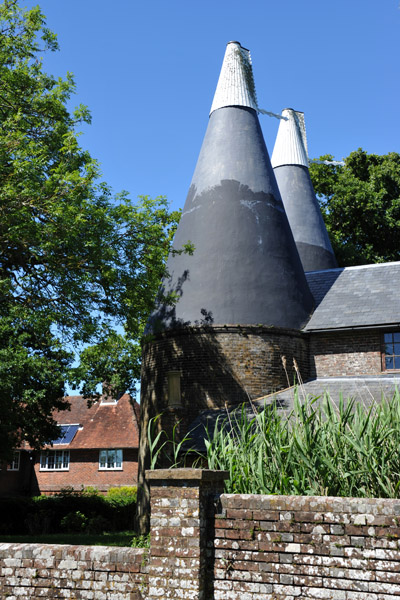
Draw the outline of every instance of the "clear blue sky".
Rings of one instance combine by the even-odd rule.
[[[209,112],[227,41],[237,40],[251,51],[259,106],[275,113],[288,106],[305,112],[310,157],[330,153],[340,159],[359,147],[373,153],[400,152],[399,68],[400,26],[399,0],[254,0],[250,3],[236,0],[146,0],[43,0],[39,3],[47,18],[47,25],[57,33],[61,50],[44,58],[46,71],[63,76],[69,70],[76,76],[77,92],[72,104],[86,103],[92,111],[93,125],[83,128],[81,143],[102,165],[103,178],[117,191],[127,189],[133,198],[141,194],[166,195],[175,207],[183,207],[207,124]],[[272,152],[279,120],[260,115],[267,147]],[[38,4],[27,0],[27,6]]]

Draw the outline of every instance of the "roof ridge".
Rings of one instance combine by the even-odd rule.
[[[316,273],[331,272],[338,272],[352,270],[359,270],[369,268],[374,268],[383,267],[391,265],[396,265],[400,266],[400,261],[389,261],[391,262],[379,263],[372,263],[365,265],[358,265],[343,267],[339,267],[330,269],[326,269],[314,271],[307,271],[306,276],[310,274]]]

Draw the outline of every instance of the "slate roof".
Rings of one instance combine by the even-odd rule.
[[[139,448],[139,427],[138,423],[139,405],[129,394],[125,394],[115,403],[106,403],[96,402],[88,409],[87,400],[81,396],[70,396],[66,398],[70,403],[70,410],[55,413],[54,418],[60,425],[77,424],[81,426],[69,444],[57,444],[57,449],[67,448],[71,449],[112,448]]]
[[[218,409],[202,410],[199,414],[189,426],[187,435],[188,439],[182,446],[181,451],[182,453],[192,450],[198,452],[205,453],[206,449],[204,439],[212,438],[215,427],[218,423],[218,429],[222,426],[227,430],[237,427],[236,423],[240,421],[241,411],[241,407],[226,409]],[[244,406],[244,410],[250,419],[254,417],[253,407],[249,404]]]
[[[383,396],[388,399],[392,397],[397,388],[400,392],[400,375],[385,375],[370,377],[340,377],[320,378],[304,383],[298,391],[300,401],[307,397],[319,397],[319,402],[323,400],[324,394],[329,393],[331,399],[337,404],[341,397],[345,400],[353,397],[357,402],[361,402],[367,407],[375,401],[380,402]],[[236,428],[241,415],[241,408],[228,410],[223,409],[205,410],[201,412],[189,427],[189,441],[183,445],[182,451],[194,450],[201,453],[205,452],[204,438],[212,437],[217,421],[219,426],[223,425],[228,430]],[[244,405],[244,409],[250,420],[254,415],[254,411],[262,410],[266,406],[276,405],[279,410],[286,414],[293,409],[295,390],[293,386],[282,391],[255,400],[251,403]]]
[[[303,331],[391,325],[400,323],[400,262],[387,263],[325,270],[305,273],[308,283],[315,300],[316,307],[313,314]]]
[[[345,400],[351,398],[363,403],[367,406],[374,402],[378,402],[384,397],[388,399],[392,397],[398,388],[400,392],[400,374],[392,375],[385,374],[371,377],[353,376],[317,378],[304,383],[298,390],[300,401],[306,397],[319,397],[323,399],[325,393],[329,393],[330,397],[335,403],[339,402],[341,396]],[[255,401],[255,405],[259,407],[276,402],[279,408],[286,410],[292,410],[294,401],[294,385],[292,387],[260,399]]]

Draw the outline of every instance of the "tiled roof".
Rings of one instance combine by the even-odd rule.
[[[308,283],[315,300],[316,308],[304,330],[309,331],[317,330],[390,325],[400,323],[400,262],[389,263],[315,271],[306,273]]]
[[[128,394],[124,394],[116,403],[105,403],[97,402],[88,408],[86,399],[81,396],[68,396],[67,399],[70,403],[70,410],[59,412],[54,415],[55,420],[61,425],[74,424],[80,424],[81,428],[77,432],[68,447],[70,449],[111,448],[137,448],[139,444],[138,405]],[[57,444],[57,448],[63,448],[65,444]]]

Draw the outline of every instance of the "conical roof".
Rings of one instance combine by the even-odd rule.
[[[281,119],[271,161],[284,205],[304,270],[311,271],[335,268],[337,264],[327,231],[312,184],[308,167],[308,161],[307,142],[304,117],[304,113],[291,109],[284,109],[281,114],[285,119]]]
[[[179,300],[174,307],[159,304],[150,321],[148,331],[194,324],[257,324],[295,328],[300,328],[309,318],[313,303],[278,189],[258,119],[253,78],[249,53],[235,41],[228,45],[213,103],[208,126],[174,242],[174,249],[178,249],[190,239],[195,248],[193,255],[171,253],[167,265],[170,276],[163,281],[162,290],[164,294],[173,292]]]

